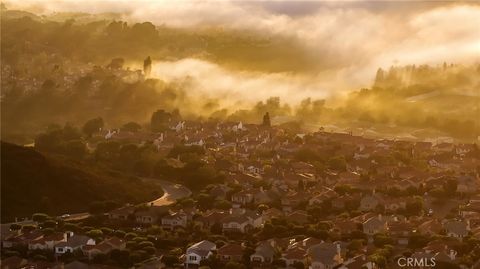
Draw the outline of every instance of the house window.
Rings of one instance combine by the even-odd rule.
[[[189,256],[189,260],[192,261],[196,261],[197,259],[197,257],[195,256]]]

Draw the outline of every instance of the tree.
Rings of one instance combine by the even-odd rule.
[[[408,247],[412,249],[417,249],[425,247],[429,242],[430,240],[429,238],[421,234],[415,233],[413,233],[409,238],[408,243]]]
[[[93,229],[95,230],[90,230],[90,231],[86,233],[86,235],[96,240],[98,240],[102,238],[103,236],[103,232],[99,229]]]
[[[73,140],[77,140],[81,138],[81,134],[79,130],[74,126],[68,123],[66,123],[63,129],[62,135],[63,140],[68,141]]]
[[[123,131],[133,132],[137,132],[141,129],[141,125],[135,122],[129,122],[125,124],[124,124],[121,129]]]
[[[151,72],[151,68],[152,62],[150,56],[148,56],[144,61],[144,66],[143,64],[144,72],[145,76],[147,77],[149,76]]]
[[[226,200],[219,200],[215,202],[214,205],[215,208],[226,210],[230,209],[232,206],[231,202],[230,202]]]
[[[172,267],[179,262],[179,260],[177,256],[171,255],[164,255],[163,257],[162,255],[161,261],[168,267]]]
[[[415,197],[413,201],[411,201],[407,202],[406,207],[406,213],[409,215],[418,215],[422,212],[424,205],[423,199],[420,197]]]
[[[360,239],[356,239],[351,241],[350,242],[347,247],[348,250],[353,253],[357,253],[358,252],[363,248],[364,240]]]
[[[112,59],[110,63],[107,67],[111,69],[122,69],[125,61],[124,60],[123,58],[115,58],[113,59]]]
[[[211,233],[216,234],[222,234],[223,228],[221,223],[217,222],[215,222],[210,228]]]
[[[387,261],[386,257],[383,256],[378,254],[374,254],[370,256],[369,255],[369,260],[373,262],[380,268],[385,268]]]
[[[34,215],[33,213],[32,219],[33,221],[38,222],[42,222],[46,221],[49,217],[47,214],[41,213],[35,213]]]
[[[51,219],[48,220],[44,221],[46,222],[43,222],[41,226],[44,228],[55,228],[57,224],[57,222]]]
[[[271,125],[270,117],[269,112],[265,112],[267,113],[263,116],[263,120],[262,125],[268,127],[272,126]]]
[[[382,86],[382,82],[383,83],[385,79],[385,74],[383,73],[385,73],[383,69],[379,68],[376,73],[375,81],[374,85],[377,86]]]
[[[305,267],[304,263],[303,262],[295,261],[292,265],[293,268],[296,269],[304,269]]]
[[[374,235],[374,245],[379,248],[383,247],[386,245],[394,244],[393,243],[393,239],[387,235],[385,234],[379,233]]]
[[[104,160],[111,161],[117,158],[120,151],[120,145],[118,142],[114,141],[109,141],[107,142],[103,142],[98,144],[95,151],[95,157],[99,160]]]
[[[203,193],[201,193],[197,198],[197,202],[200,207],[200,208],[207,209],[212,207],[214,201],[214,197],[211,196],[207,194]]]
[[[89,120],[85,123],[82,129],[82,131],[88,136],[86,137],[90,137],[94,134],[100,131],[100,129],[104,126],[104,122],[102,118],[100,117]]]
[[[21,229],[22,227],[21,225],[14,223],[15,224],[11,224],[9,228],[11,231],[16,231]]]
[[[282,259],[276,259],[272,261],[272,266],[274,266],[276,268],[285,268],[286,266],[286,261]]]
[[[105,206],[104,202],[98,201],[94,201],[89,204],[89,212],[93,214],[100,214],[105,212]]]
[[[86,145],[80,140],[70,140],[72,141],[65,142],[63,145],[63,150],[62,150],[64,154],[73,158],[81,159],[82,158],[86,155],[87,151]]]
[[[164,110],[158,110],[152,114],[151,121],[151,128],[152,132],[161,132],[167,130],[169,126],[168,125],[171,119],[171,114],[167,112]]]
[[[333,157],[328,160],[328,165],[331,169],[339,171],[346,171],[346,161],[344,156],[335,156],[337,157]]]
[[[245,265],[242,264],[234,261],[230,261],[227,263],[226,264],[224,268],[227,269],[246,269]]]
[[[454,179],[447,179],[443,185],[443,188],[445,193],[448,197],[452,197],[456,192],[458,187],[458,184],[456,180]]]
[[[201,260],[200,265],[201,265],[200,269],[201,268],[205,266],[207,268],[221,268],[222,264],[219,258],[215,255],[210,255],[207,259]]]
[[[40,150],[38,151],[54,152],[58,152],[59,150],[59,145],[62,140],[62,131],[58,129],[55,130],[48,130],[46,131],[48,132],[39,134],[35,139],[35,149]]]
[[[119,265],[123,267],[129,267],[131,264],[129,257],[130,256],[130,252],[127,250],[123,250],[113,249],[110,253],[110,258],[114,261]]]
[[[298,182],[298,183],[297,187],[298,191],[304,191],[305,189],[305,185],[303,180],[301,178]]]

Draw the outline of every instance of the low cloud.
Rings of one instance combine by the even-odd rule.
[[[429,1],[410,3],[402,1],[371,2],[357,1],[306,2],[284,1],[255,2],[217,1],[113,1],[109,0],[59,1],[42,1],[38,0],[10,1],[5,2],[9,8],[27,9],[44,13],[73,11],[94,13],[115,12],[122,13],[127,21],[151,21],[156,24],[174,27],[196,27],[213,26],[239,30],[254,31],[267,35],[289,37],[298,40],[316,61],[326,62],[326,67],[308,74],[264,74],[244,72],[232,73],[215,64],[192,59],[175,62],[158,63],[155,68],[158,76],[170,80],[188,76],[202,94],[218,94],[228,100],[238,98],[258,100],[270,96],[280,96],[287,100],[300,99],[305,96],[324,97],[346,90],[370,85],[377,67],[387,68],[392,65],[421,64],[439,64],[444,62],[471,63],[480,61],[480,36],[477,29],[480,24],[480,3],[452,3]]]

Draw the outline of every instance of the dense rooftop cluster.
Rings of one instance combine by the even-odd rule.
[[[367,138],[346,133],[332,133],[321,130],[313,133],[298,133],[287,125],[277,126],[246,124],[239,122],[186,121],[173,117],[171,113],[158,112],[169,116],[155,132],[105,128],[87,139],[87,154],[99,162],[115,166],[120,158],[125,168],[136,160],[120,157],[125,150],[141,159],[144,154],[136,151],[146,147],[158,158],[151,170],[132,170],[149,177],[165,179],[190,187],[192,194],[170,204],[158,205],[154,203],[121,206],[112,210],[91,209],[91,214],[82,219],[57,218],[36,214],[31,224],[11,224],[2,235],[2,248],[6,258],[2,263],[38,266],[68,266],[127,267],[132,266],[144,268],[152,266],[222,268],[396,268],[400,257],[413,257],[424,260],[434,258],[438,268],[478,268],[480,238],[479,150],[476,144],[463,144],[399,141]]]

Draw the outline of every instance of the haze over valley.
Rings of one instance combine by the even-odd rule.
[[[363,1],[285,1],[41,0],[1,0],[0,106],[1,110],[1,200],[0,257],[2,269],[46,268],[77,269],[153,268],[240,269],[382,269],[395,268],[480,269],[480,3],[476,1]]]

